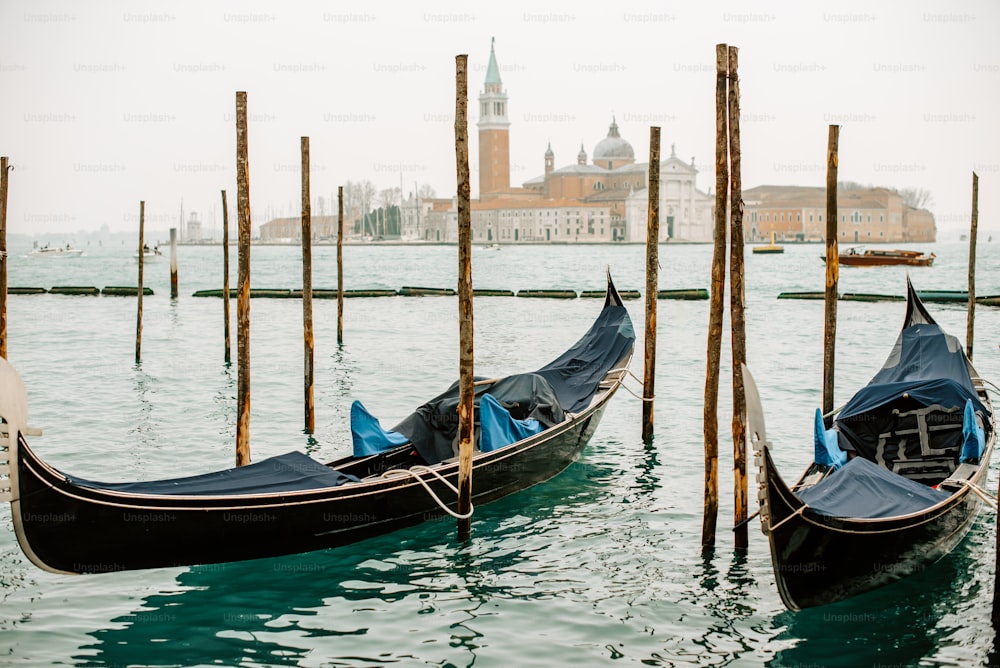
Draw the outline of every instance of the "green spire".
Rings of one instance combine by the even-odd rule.
[[[495,84],[499,85],[502,84],[498,66],[496,60],[494,49],[495,38],[491,38],[491,48],[489,62],[486,75],[485,84]]]

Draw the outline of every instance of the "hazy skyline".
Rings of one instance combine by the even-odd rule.
[[[990,30],[1000,26],[1000,6],[988,2],[807,5],[795,3],[620,3],[593,9],[567,4],[549,8],[518,1],[486,6],[450,2],[429,7],[314,2],[292,6],[258,2],[83,3],[10,1],[0,4],[0,154],[11,158],[8,230],[15,234],[138,229],[139,200],[145,200],[148,228],[177,226],[180,207],[200,214],[206,233],[221,228],[221,188],[235,205],[235,91],[248,91],[251,200],[256,228],[273,215],[298,215],[300,194],[299,137],[310,136],[312,197],[329,197],[347,180],[372,180],[378,189],[429,184],[443,197],[454,193],[454,56],[469,54],[470,163],[476,169],[478,144],[475,123],[492,36],[509,103],[512,186],[542,174],[545,147],[551,142],[557,167],[574,163],[582,142],[589,158],[614,116],[640,162],[648,159],[649,125],[662,127],[662,154],[697,160],[699,189],[709,191],[714,185],[714,51],[720,41],[740,47],[743,188],[767,184],[824,185],[827,125],[841,124],[839,179],[930,191],[941,241],[967,231],[971,206],[971,172],[980,173],[980,228],[997,229],[1000,132],[992,119],[1000,88],[1000,48]]]

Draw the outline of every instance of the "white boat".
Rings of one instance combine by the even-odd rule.
[[[29,257],[62,258],[78,257],[83,254],[84,250],[73,248],[69,243],[65,247],[59,246],[55,247],[51,247],[47,244],[42,247],[38,247],[36,243],[35,248],[28,253]]]
[[[163,254],[157,246],[151,248],[147,245],[144,245],[143,256],[144,261],[158,260],[163,257]],[[139,258],[138,250],[134,255],[135,260]]]

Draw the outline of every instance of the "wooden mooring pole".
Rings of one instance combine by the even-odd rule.
[[[7,299],[8,285],[7,262],[6,224],[7,212],[9,158],[3,155],[0,159],[0,357],[7,359]]]
[[[144,262],[144,201],[140,201],[139,229],[138,250],[138,264],[137,313],[135,347],[135,361],[137,364],[141,362],[141,349],[142,327],[143,305],[143,284]]]
[[[646,253],[645,343],[642,426],[642,439],[647,444],[652,441],[654,412],[656,336],[657,323],[656,314],[658,287],[659,201],[659,176],[661,128],[653,125],[650,130],[647,234]]]
[[[236,467],[250,463],[250,451],[249,447],[250,429],[250,285],[251,218],[249,192],[247,112],[247,93],[239,90],[236,94],[237,155],[238,217],[239,230],[238,259],[239,268],[237,310],[237,339],[238,357],[236,448]]]
[[[456,55],[456,93],[455,138],[457,179],[458,241],[458,285],[460,347],[459,362],[459,400],[457,409],[459,425],[458,515],[467,515],[471,511],[474,400],[473,312],[472,295],[470,180],[467,111],[468,97],[467,54]],[[471,518],[458,518],[458,540],[467,540],[471,532]]]
[[[972,361],[973,355],[975,309],[975,271],[977,248],[978,220],[978,175],[973,171],[972,188],[972,197],[971,220],[968,275],[968,300],[966,350],[968,359]]]
[[[734,477],[734,531],[735,547],[737,551],[745,551],[748,547],[748,492],[746,438],[746,403],[741,365],[746,362],[746,334],[744,304],[744,253],[742,188],[741,183],[740,112],[738,66],[738,47],[728,46],[729,89],[728,94],[729,146],[731,183],[730,192],[730,290],[733,408],[732,430],[734,453],[733,471]]]
[[[825,427],[829,428],[833,419],[832,413],[834,408],[834,375],[839,268],[838,221],[838,205],[837,198],[839,125],[830,125],[828,138],[826,192],[826,269],[823,386],[823,414],[828,416]]]
[[[176,228],[170,228],[170,293],[171,299],[178,299],[178,276],[177,253],[177,232]]]
[[[314,341],[312,303],[311,212],[309,172],[310,168],[309,137],[300,137],[301,159],[301,199],[302,203],[301,220],[302,248],[302,295],[304,350],[304,429],[306,433],[313,434],[315,427],[314,379]]]
[[[705,474],[704,507],[702,538],[702,549],[714,547],[717,523],[718,503],[718,402],[725,277],[727,205],[729,195],[727,87],[728,63],[728,48],[724,43],[716,46],[717,67],[716,90],[716,202],[713,257],[711,273],[710,316],[708,334],[706,376],[703,417]]]
[[[337,244],[337,284],[338,288],[337,299],[337,341],[338,345],[343,344],[343,320],[344,298],[343,273],[343,238],[344,234],[343,219],[343,186],[338,186],[338,221]]]
[[[230,318],[231,320],[230,303],[229,276],[230,272],[229,263],[229,227],[227,199],[226,189],[221,190],[223,225],[222,231],[223,237],[223,299],[224,321],[224,361],[227,366],[231,363]]]

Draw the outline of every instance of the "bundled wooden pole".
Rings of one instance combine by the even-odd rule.
[[[968,295],[967,328],[966,349],[969,360],[973,359],[974,326],[976,297],[975,292],[975,269],[977,249],[978,219],[978,175],[973,171],[970,241],[968,277]]]
[[[647,237],[646,250],[645,344],[643,405],[642,424],[642,438],[645,443],[651,443],[653,436],[655,380],[656,330],[657,326],[656,315],[658,284],[659,201],[660,127],[654,126],[650,128]]]
[[[250,463],[250,285],[251,219],[249,191],[247,103],[246,91],[236,92],[237,158],[238,213],[239,235],[239,266],[237,312],[237,340],[238,356],[236,454],[236,467]]]
[[[828,139],[826,192],[826,272],[823,385],[823,414],[828,416],[825,425],[829,428],[834,407],[834,370],[839,270],[838,219],[837,186],[839,129],[839,125],[830,125]]]
[[[746,404],[741,365],[746,362],[746,334],[744,304],[744,253],[742,188],[741,183],[740,109],[737,47],[728,46],[729,89],[728,94],[729,147],[731,184],[730,193],[730,292],[733,404],[732,430],[734,453],[733,471],[734,477],[734,517],[735,549],[745,551],[748,546],[748,495],[746,433]]]
[[[458,287],[460,347],[459,362],[459,400],[457,409],[459,430],[458,514],[464,516],[471,512],[474,403],[473,313],[472,295],[470,180],[468,149],[468,133],[467,110],[468,97],[467,70],[467,54],[456,55],[456,95],[455,136],[457,180],[458,238]],[[458,540],[466,540],[471,532],[471,520],[467,516],[458,520]]]
[[[224,342],[225,348],[224,357],[224,361],[227,365],[231,364],[230,318],[231,319],[230,309],[229,270],[229,234],[227,196],[226,192],[223,188],[221,192],[223,219],[223,281],[224,336]]]
[[[7,300],[8,284],[7,261],[6,223],[7,211],[9,158],[3,155],[0,159],[0,357],[7,359]]]
[[[716,46],[717,66],[716,97],[716,195],[713,257],[711,275],[710,314],[708,334],[706,376],[703,417],[705,473],[704,510],[702,538],[703,549],[714,546],[716,533],[718,506],[718,400],[725,277],[727,206],[729,192],[727,99],[728,49],[724,43]]]
[[[138,252],[138,280],[137,297],[137,318],[135,348],[135,359],[136,363],[141,363],[141,357],[142,320],[143,310],[143,283],[144,261],[144,201],[140,201],[139,231]]]
[[[170,228],[170,282],[171,286],[170,293],[171,299],[178,299],[178,276],[177,253],[177,232],[176,228]]]
[[[337,340],[338,344],[343,344],[343,320],[344,298],[343,275],[343,238],[344,234],[343,217],[343,186],[338,186],[338,221],[337,244],[337,284],[338,288],[337,297]]]
[[[309,173],[310,168],[309,137],[301,137],[300,145],[301,151],[301,198],[302,202],[301,223],[302,245],[302,294],[304,349],[304,429],[306,433],[313,433],[315,428],[314,384],[314,341],[312,305],[311,211]]]

